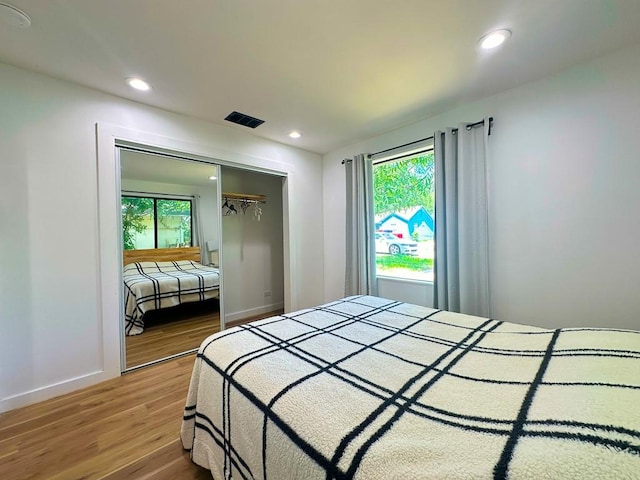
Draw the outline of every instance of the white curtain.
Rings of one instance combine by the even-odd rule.
[[[200,195],[195,195],[193,199],[193,209],[192,216],[194,224],[192,226],[193,246],[200,246],[201,259],[203,264],[206,264],[210,262],[209,256],[205,245],[202,222],[201,221],[201,200]]]
[[[450,128],[435,133],[434,140],[436,194],[435,205],[435,261],[434,306],[441,309],[488,317],[490,302],[488,260],[488,209],[486,164],[490,119],[485,117],[483,126],[472,127],[468,124],[460,124],[457,130]]]
[[[373,196],[373,177],[372,162],[363,153],[350,160],[345,160],[346,180],[346,253],[345,296],[354,295],[377,294],[377,288],[375,276],[375,248],[373,232],[374,219]]]

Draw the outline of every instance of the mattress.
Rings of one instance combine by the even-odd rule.
[[[205,266],[196,262],[183,260],[181,261],[151,262],[139,262],[127,264],[123,271],[125,312],[124,325],[126,335],[136,335],[142,333],[144,329],[143,316],[145,312],[174,306],[186,303],[201,301],[219,297],[219,268]]]
[[[210,470],[213,478],[298,479],[531,479],[640,478],[640,332],[591,328],[546,329],[443,311],[370,296],[358,296],[247,324],[212,335],[202,343],[195,361],[181,428],[183,447],[189,450],[193,462]]]

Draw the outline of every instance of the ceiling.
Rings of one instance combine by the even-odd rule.
[[[123,148],[120,152],[121,178],[126,179],[168,184],[217,188],[214,180],[210,179],[211,176],[219,177],[218,169],[216,165],[167,157],[155,154],[129,151]]]
[[[217,123],[321,154],[444,111],[459,104],[491,95],[640,41],[640,0],[183,0],[0,0],[26,12],[32,18],[31,28],[16,28],[0,21],[0,62],[11,64],[150,105]],[[513,33],[511,40],[494,52],[480,52],[474,47],[481,35],[495,28],[509,28]],[[234,110],[265,120],[255,131],[223,121]],[[136,92],[123,82],[129,76],[142,76],[153,85],[151,92]],[[294,128],[304,135],[295,141],[287,135]]]

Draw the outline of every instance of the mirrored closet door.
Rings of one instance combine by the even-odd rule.
[[[149,152],[139,149],[120,147],[119,152],[121,172],[122,294],[123,371],[132,369],[195,350],[205,338],[221,329],[222,309],[219,245],[221,241],[220,167],[212,163]]]
[[[281,176],[223,165],[221,182],[222,244],[224,248],[225,326],[230,327],[282,313],[284,308],[284,260],[283,186],[285,178]]]

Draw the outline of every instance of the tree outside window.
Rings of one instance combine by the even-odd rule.
[[[122,196],[122,220],[123,246],[125,250],[153,248],[166,248],[188,246],[192,246],[192,209],[190,200],[164,199],[149,197]]]
[[[433,151],[424,152],[376,164],[373,169],[374,185],[375,234],[377,275],[429,281],[433,281],[434,238],[434,212],[435,196]]]

